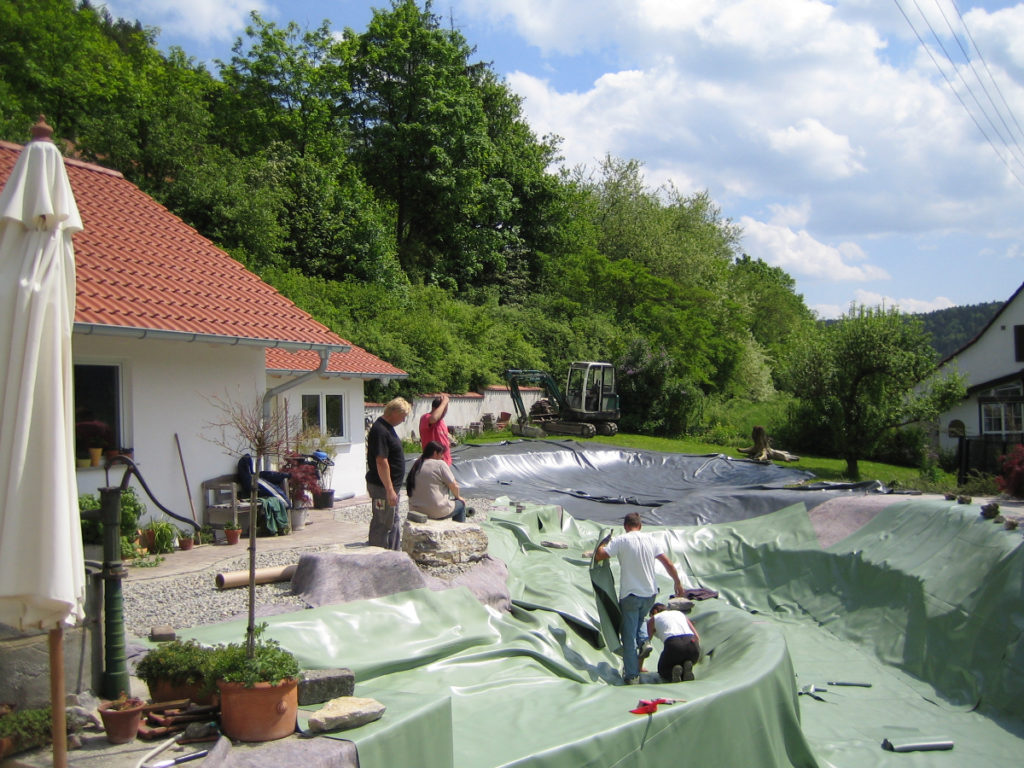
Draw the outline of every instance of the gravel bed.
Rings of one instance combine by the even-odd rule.
[[[200,572],[167,578],[123,582],[123,595],[126,632],[130,636],[147,637],[152,627],[166,625],[179,629],[226,621],[248,615],[248,590],[244,588],[218,589],[215,583],[216,573],[248,569],[248,558],[244,556]],[[309,607],[297,596],[292,594],[290,581],[256,585],[255,590],[258,615],[301,610]],[[302,553],[336,549],[331,544],[325,546],[257,553],[256,568],[283,566],[295,563]]]
[[[216,573],[248,569],[248,556],[246,555],[200,572],[172,577],[123,582],[123,594],[125,625],[128,636],[146,638],[153,626],[169,625],[177,630],[246,617],[248,608],[248,590],[244,588],[218,589],[215,583]],[[256,585],[257,616],[302,610],[309,606],[291,591],[290,581]],[[336,551],[334,544],[257,553],[257,569],[294,564],[304,552]],[[335,509],[335,519],[369,524],[371,516],[369,503]],[[448,581],[466,570],[469,564],[423,569],[428,573]],[[467,499],[467,506],[477,509],[477,515],[470,519],[484,519],[495,505],[490,499]]]

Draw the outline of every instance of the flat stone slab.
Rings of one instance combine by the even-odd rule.
[[[361,726],[379,719],[385,711],[386,707],[376,699],[349,696],[332,699],[308,718],[309,729],[314,732],[321,732],[350,729]]]

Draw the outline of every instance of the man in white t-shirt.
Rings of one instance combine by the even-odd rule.
[[[619,606],[621,615],[620,632],[624,668],[623,677],[626,685],[638,683],[641,663],[639,648],[644,650],[644,658],[650,652],[645,618],[654,604],[657,593],[655,562],[660,562],[674,582],[675,594],[682,595],[684,590],[675,566],[659,548],[651,537],[641,532],[642,522],[639,512],[631,512],[624,517],[624,535],[600,543],[595,553],[595,560],[600,561],[616,556],[620,565],[619,588]]]
[[[687,615],[680,610],[668,610],[665,604],[658,602],[651,608],[651,617],[647,623],[648,633],[662,641],[663,649],[658,662],[658,671],[663,680],[674,682],[694,680],[692,668],[699,658],[699,634]]]

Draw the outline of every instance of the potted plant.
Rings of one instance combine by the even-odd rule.
[[[52,730],[52,717],[50,708],[13,710],[6,705],[0,705],[0,762],[12,755],[49,744],[51,740]]]
[[[258,473],[266,457],[281,456],[286,448],[289,434],[294,431],[286,414],[266,407],[262,396],[257,392],[255,397],[247,403],[225,398],[213,397],[208,400],[221,414],[221,419],[207,423],[207,427],[214,430],[214,436],[207,438],[225,450],[232,458],[248,453],[254,457],[253,467]],[[258,492],[258,483],[252,482],[250,497],[250,509],[254,511],[249,517],[249,558],[248,619],[246,635],[246,655],[250,660],[254,658],[257,635],[255,620],[256,557]]]
[[[196,703],[207,704],[212,701],[215,686],[212,671],[216,650],[191,639],[168,641],[149,651],[136,667],[136,675],[148,685],[153,702],[161,702],[188,698]]]
[[[292,455],[287,458],[286,470],[289,476],[288,487],[293,508],[308,508],[315,495],[321,491],[321,487],[317,470],[313,464],[306,462],[302,456]]]
[[[243,741],[269,741],[283,738],[294,732],[296,726],[299,666],[293,654],[282,648],[277,641],[262,638],[268,624],[262,623],[253,630],[252,650],[244,644],[236,643],[217,647],[211,669],[220,695],[221,727],[226,736]]]
[[[179,528],[177,535],[179,549],[183,551],[191,550],[195,542],[194,541],[192,529]]]
[[[293,655],[281,648],[276,641],[261,639],[267,624],[255,625],[256,549],[257,514],[249,514],[249,553],[248,620],[244,645],[234,644],[220,648],[215,658],[214,666],[221,698],[222,728],[230,737],[258,741],[281,738],[294,731],[296,723],[298,665]],[[263,397],[258,395],[247,404],[215,398],[211,402],[222,412],[223,420],[207,424],[220,433],[211,440],[222,447],[233,457],[250,453],[254,458],[254,469],[259,470],[266,457],[283,455],[291,429],[286,415],[264,407]],[[250,509],[257,509],[257,483],[252,483]]]
[[[143,534],[145,545],[150,554],[160,554],[169,553],[173,550],[174,542],[177,536],[177,530],[171,523],[161,520],[153,520],[143,530]]]
[[[136,697],[130,697],[123,691],[117,700],[101,702],[99,706],[99,712],[105,729],[108,742],[115,744],[123,744],[134,740],[138,733],[144,706],[144,702]]]
[[[195,533],[196,543],[200,545],[205,544],[210,544],[214,542],[215,538],[213,530],[211,526],[207,524],[202,526],[199,531]]]
[[[295,438],[296,454],[308,463],[312,464],[316,470],[319,490],[313,493],[314,509],[327,509],[333,506],[334,491],[331,485],[331,476],[334,465],[332,457],[333,451],[332,440],[336,436],[329,432],[321,431],[317,426],[308,426]]]
[[[89,441],[88,450],[90,462],[89,466],[94,467],[100,466],[104,450],[103,443],[95,439]]]
[[[241,528],[235,520],[224,524],[224,529],[226,544],[230,545],[234,545],[239,542],[241,533]]]

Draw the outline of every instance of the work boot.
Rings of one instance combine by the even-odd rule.
[[[680,683],[683,679],[683,665],[673,665],[671,672],[671,683]]]
[[[642,666],[645,660],[649,657],[653,650],[652,646],[650,642],[645,642],[641,647],[638,653],[638,663]]]
[[[625,678],[624,683],[626,685],[635,685],[639,684],[639,676],[632,676],[634,677]]]
[[[683,665],[682,674],[682,681],[693,681],[695,678],[693,671],[693,661],[685,661]]]

